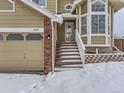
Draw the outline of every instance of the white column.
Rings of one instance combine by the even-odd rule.
[[[114,47],[114,8],[112,8],[112,19],[111,17],[112,21],[112,26],[111,24],[112,28],[112,39],[113,37],[112,43]]]
[[[79,17],[80,16],[76,17],[76,29],[79,30],[78,28],[79,26]]]
[[[81,5],[79,8],[79,32],[81,36]]]
[[[112,9],[110,5],[109,8],[109,32],[110,38],[113,38],[112,31]],[[112,43],[112,41],[110,42]],[[111,45],[112,45],[113,44],[111,44]]]
[[[91,21],[91,0],[87,0],[87,33],[88,45],[91,45],[91,24],[92,26]]]
[[[54,73],[55,69],[55,64],[54,66],[55,62],[55,47],[54,43],[55,45],[54,38],[54,27],[53,20],[51,20],[52,32],[52,73]]]
[[[106,19],[105,24],[105,28],[106,40],[106,45],[108,45],[108,0],[106,0],[106,8],[105,13]]]
[[[111,21],[112,17],[111,19],[112,14],[112,10],[110,5],[109,8],[109,31],[111,36],[112,34],[111,35],[112,31],[111,27],[112,27],[111,25],[112,21],[111,23],[112,19]]]
[[[56,0],[56,15],[58,12],[58,0]]]

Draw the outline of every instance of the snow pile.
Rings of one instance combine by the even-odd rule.
[[[85,70],[78,70],[66,72],[61,72],[55,73],[55,76],[53,78],[49,79],[46,81],[40,84],[38,84],[40,85],[32,90],[32,91],[26,93],[124,93],[124,63],[102,63],[100,64],[89,64],[85,66]]]

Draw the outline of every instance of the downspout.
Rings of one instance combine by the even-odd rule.
[[[54,43],[54,27],[53,20],[51,20],[52,32],[52,73],[54,73],[55,69],[55,65],[54,67],[55,61],[55,52],[54,54],[55,50],[54,52],[55,48]]]

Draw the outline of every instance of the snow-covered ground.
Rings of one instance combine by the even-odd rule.
[[[42,76],[37,75],[33,75],[19,74],[0,74],[0,93],[20,93],[20,91],[29,89],[33,84],[37,83],[37,81],[38,81],[42,78],[43,78],[43,76],[41,77]]]
[[[14,75],[4,74],[0,74],[0,93],[124,93],[124,62],[120,62],[114,63],[114,62],[112,63],[107,63],[91,64],[85,65],[85,69],[79,70],[66,71],[60,72],[56,72],[53,76],[49,77],[48,75],[45,79],[45,76],[33,75],[20,75],[12,74]]]

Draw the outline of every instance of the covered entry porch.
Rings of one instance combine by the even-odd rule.
[[[63,24],[58,24],[57,27],[57,43],[60,44],[64,42],[75,42],[75,35],[76,23],[76,19],[77,15],[64,14],[62,15],[63,19]]]
[[[65,14],[67,15],[63,15],[63,24],[57,26],[57,44],[56,53],[55,70],[58,71],[66,69],[79,69],[83,67],[84,61],[85,52],[85,48],[80,35],[78,29],[77,31],[76,21],[77,15],[73,15],[67,14],[69,15]]]

